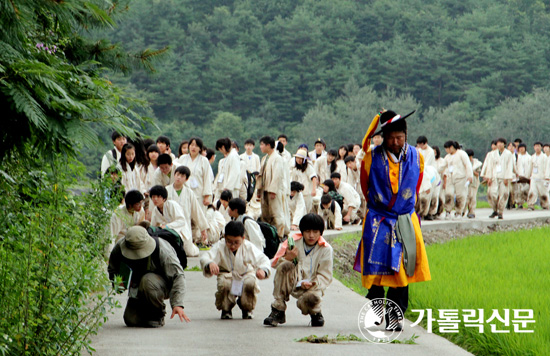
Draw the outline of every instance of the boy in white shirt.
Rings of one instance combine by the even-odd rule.
[[[241,221],[230,221],[225,228],[225,238],[217,243],[201,257],[200,262],[205,277],[217,276],[217,288],[215,305],[217,309],[221,311],[221,319],[232,319],[232,309],[236,304],[242,309],[242,319],[252,319],[252,315],[256,302],[256,295],[260,290],[257,284],[257,279],[261,280],[269,277],[271,272],[269,259],[253,244],[244,238],[245,228]]]
[[[157,160],[158,167],[155,171],[153,178],[153,185],[160,185],[164,187],[173,184],[174,181],[175,171],[177,167],[170,155],[166,154],[160,154]]]
[[[208,223],[204,214],[204,212],[192,189],[185,184],[191,174],[189,168],[185,166],[180,166],[176,168],[174,175],[174,183],[166,187],[168,194],[168,199],[175,201],[180,205],[184,213],[186,220],[186,230],[184,235],[188,236],[192,235],[195,242],[201,241],[207,241],[207,235]]]
[[[183,210],[179,204],[172,200],[167,200],[168,196],[167,190],[163,186],[157,185],[151,188],[150,193],[151,199],[155,207],[152,212],[151,221],[151,226],[157,228],[159,227],[181,238],[187,257],[195,257],[199,255],[199,248],[193,244],[192,236],[187,232],[191,230],[187,225],[186,219]]]
[[[116,131],[112,132],[111,136],[114,147],[113,149],[106,152],[102,159],[101,166],[101,171],[103,177],[111,165],[116,167],[119,161],[120,161],[122,148],[127,142],[127,138]]]
[[[245,162],[246,166],[246,170],[251,173],[260,171],[260,160],[259,156],[252,151],[255,147],[255,141],[252,139],[247,139],[244,145],[245,149],[245,153],[240,155],[241,160]]]
[[[328,230],[333,229],[338,230],[342,230],[342,216],[340,204],[333,200],[329,194],[324,194],[321,198],[320,208],[321,214]]]
[[[112,215],[110,222],[111,242],[107,250],[110,253],[115,243],[125,236],[128,228],[138,224],[145,220],[145,213],[143,206],[144,197],[142,193],[137,190],[130,190],[125,194],[124,201],[125,205],[120,205]]]
[[[245,232],[244,237],[256,246],[259,250],[263,251],[266,245],[264,236],[258,223],[253,219],[245,214],[246,210],[246,203],[243,199],[239,198],[234,198],[229,201],[228,206],[228,213],[232,220],[242,222],[245,228]]]
[[[280,247],[272,262],[272,267],[277,269],[274,280],[273,303],[271,304],[272,312],[264,321],[264,325],[275,326],[286,322],[286,304],[289,300],[291,295],[297,299],[297,305],[303,315],[311,315],[311,326],[319,327],[324,325],[324,319],[321,310],[322,297],[326,288],[331,284],[333,276],[333,254],[332,247],[323,239],[324,224],[323,220],[318,214],[310,213],[302,218],[299,225],[301,233],[289,237]]]
[[[359,208],[361,204],[360,196],[352,186],[347,183],[341,181],[341,176],[339,172],[335,172],[331,174],[331,178],[339,194],[341,194],[344,198],[344,205],[342,209],[343,221],[346,225],[347,223],[354,224],[359,223],[361,219],[360,214]]]

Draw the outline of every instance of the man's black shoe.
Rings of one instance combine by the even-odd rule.
[[[225,320],[232,319],[232,313],[230,309],[230,311],[226,311],[222,310],[221,317],[222,320]]]
[[[498,216],[498,214],[495,210],[489,217],[489,218],[493,218]]]
[[[503,219],[503,215],[502,214],[498,214],[498,219]]]

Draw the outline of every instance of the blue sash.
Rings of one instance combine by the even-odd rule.
[[[372,152],[372,162],[369,175],[367,199],[368,207],[363,233],[363,258],[362,275],[389,275],[399,272],[403,250],[402,243],[397,240],[396,231],[397,216],[405,214],[413,214],[416,198],[416,189],[420,174],[420,165],[418,151],[409,144],[405,144],[405,152],[401,159],[399,173],[399,182],[397,194],[393,194],[391,187],[388,158],[385,154],[383,147],[378,145]]]

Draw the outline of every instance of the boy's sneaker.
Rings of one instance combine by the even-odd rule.
[[[503,219],[503,215],[502,214],[498,214],[498,219]]]
[[[253,319],[253,315],[252,311],[242,310],[242,319]]]
[[[281,311],[276,309],[272,307],[272,309],[271,313],[268,317],[264,319],[264,325],[274,326],[274,327],[278,325],[279,324],[284,324],[286,321],[285,311]]]
[[[498,213],[496,211],[492,211],[494,212],[489,216],[489,218],[493,218],[498,216]]]
[[[315,314],[311,314],[311,326],[314,327],[320,327],[324,326],[324,322],[325,322],[322,314],[321,313],[317,313]]]
[[[232,319],[232,313],[230,309],[230,311],[226,311],[222,310],[221,317],[222,320],[227,320]]]

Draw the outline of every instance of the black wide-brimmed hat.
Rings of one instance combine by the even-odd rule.
[[[396,125],[396,122],[400,124],[404,122],[400,120],[404,120],[410,116],[415,113],[416,109],[406,115],[402,116],[397,114],[394,111],[388,110],[380,113],[380,130],[372,135],[375,136],[380,134],[391,126]],[[406,129],[406,124],[405,127]]]

